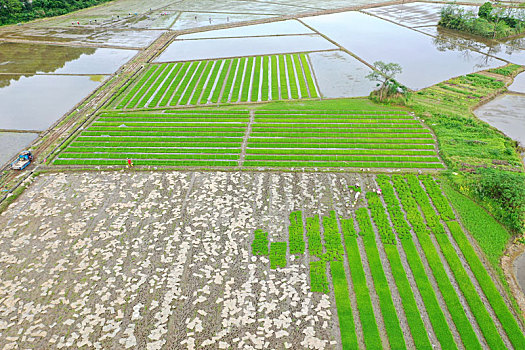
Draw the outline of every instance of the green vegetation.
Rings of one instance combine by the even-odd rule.
[[[270,264],[271,269],[275,269],[279,267],[283,268],[286,267],[287,261],[286,257],[287,247],[287,242],[270,242],[270,250],[269,254]]]
[[[501,8],[503,7],[494,8],[490,2],[487,2],[480,7],[477,14],[472,11],[468,11],[455,4],[448,5],[442,8],[439,25],[448,28],[492,39],[500,39],[520,34],[525,31],[525,21],[523,18],[524,10],[515,8]]]
[[[305,242],[303,236],[304,231],[303,228],[302,213],[299,211],[295,211],[290,214],[290,225],[288,229],[289,231],[289,244],[290,254],[300,255],[304,254],[305,250]]]
[[[355,331],[354,318],[352,312],[352,306],[350,300],[347,280],[343,262],[339,261],[331,261],[330,266],[331,272],[337,311],[339,322],[339,327],[341,331],[341,341],[343,349],[358,349],[358,345],[357,336]]]
[[[320,259],[323,259],[324,254],[323,250],[323,246],[321,240],[319,217],[317,215],[313,217],[306,218],[306,234],[308,241],[308,247],[309,255],[314,256]]]
[[[34,0],[30,2],[29,1],[15,0],[5,0],[0,3],[0,25],[12,24],[20,22],[25,22],[36,19],[46,17],[60,16],[77,10],[93,6],[110,1],[112,0],[86,0],[64,1],[66,0],[56,1]]]
[[[317,261],[310,261],[310,288],[312,292],[329,293],[329,287],[326,272],[326,263],[322,259]]]
[[[263,231],[259,229],[257,229],[254,233],[254,239],[252,245],[252,254],[255,255],[261,255],[268,256],[269,252],[269,246],[268,233]]]
[[[214,103],[243,102],[255,102],[259,100],[259,95],[262,101],[279,100],[279,90],[283,99],[288,99],[288,83],[291,88],[292,94],[290,98],[298,100],[299,96],[295,73],[296,69],[302,98],[318,98],[316,87],[305,54],[301,56],[296,55],[262,56],[232,59],[176,63],[152,64],[116,97],[111,107],[116,109],[157,108],[166,106],[193,105]],[[278,59],[283,62],[278,68],[277,63]],[[287,75],[285,68],[287,62]],[[280,75],[280,85],[278,78]]]
[[[450,169],[458,173],[458,175],[449,177],[453,186],[462,193],[474,198],[496,215],[498,219],[514,232],[522,232],[525,209],[521,196],[516,196],[522,189],[521,185],[524,180],[523,167],[515,142],[473,115],[471,110],[485,98],[493,96],[504,90],[503,76],[514,76],[523,70],[523,66],[509,65],[491,72],[503,75],[500,79],[480,73],[461,76],[412,94],[408,104],[435,132],[438,142],[441,156]],[[443,86],[450,86],[454,89],[444,89]],[[498,182],[502,185],[490,188]]]

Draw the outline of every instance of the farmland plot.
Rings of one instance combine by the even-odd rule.
[[[444,168],[437,155],[432,135],[413,117],[403,112],[395,111],[370,111],[366,112],[348,111],[254,111],[252,118],[247,111],[178,111],[169,113],[111,112],[103,113],[74,139],[55,161],[55,165],[124,165],[127,158],[132,158],[136,165],[171,166],[203,166],[259,168],[346,168],[436,169]]]
[[[308,348],[312,349],[395,348],[462,348],[521,348],[525,340],[520,323],[474,251],[442,192],[431,177],[340,174],[303,174],[185,172],[143,173],[61,174],[42,175],[0,218],[0,271],[3,300],[1,347],[21,346],[55,348],[78,346],[158,349],[162,347],[205,348]],[[16,213],[17,222],[10,220]]]
[[[231,59],[157,64],[150,65],[112,102],[112,109],[127,109],[169,107],[204,104],[214,104],[232,102],[254,102],[283,99],[318,98],[319,94],[308,58],[306,54],[291,54],[287,55],[247,57]],[[290,85],[290,93],[287,92]],[[278,58],[280,63],[276,63]]]

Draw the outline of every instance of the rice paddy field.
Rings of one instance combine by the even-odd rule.
[[[150,65],[122,91],[112,104],[113,109],[135,109],[184,106],[206,104],[220,104],[242,102],[256,102],[274,100],[284,100],[306,98],[318,98],[319,94],[311,68],[307,54],[291,54],[285,55],[246,57],[218,60],[198,61],[155,64]]]
[[[207,166],[256,168],[383,168],[426,169],[442,169],[443,165],[437,154],[435,142],[430,132],[415,118],[403,111],[385,110],[356,111],[296,110],[252,110],[224,111],[207,109],[199,111],[181,110],[169,110],[162,113],[130,112],[104,112],[75,138],[53,162],[57,165],[125,165],[128,158],[132,159],[135,165],[164,166]]]

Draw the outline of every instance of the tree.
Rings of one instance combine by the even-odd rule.
[[[369,80],[378,82],[376,86],[379,86],[379,100],[383,101],[389,94],[397,92],[397,88],[399,85],[394,79],[396,75],[402,73],[402,68],[399,64],[395,63],[386,63],[382,61],[377,61],[373,64],[375,69],[369,74],[365,77]]]
[[[480,7],[478,11],[478,16],[485,19],[490,20],[490,16],[493,9],[493,7],[491,3],[490,2],[486,2],[481,6]]]

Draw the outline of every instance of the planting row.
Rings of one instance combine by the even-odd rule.
[[[247,57],[242,58],[158,64],[151,65],[112,102],[112,108],[119,109],[153,108],[158,107],[224,103],[235,102],[250,102],[307,98],[315,98],[319,97],[308,59],[307,54],[291,54],[287,55]]]

